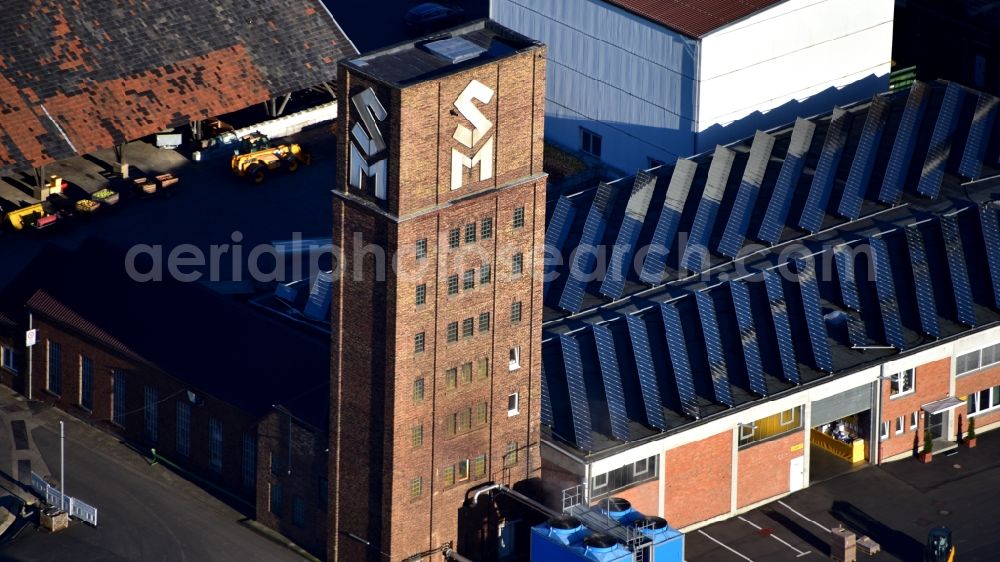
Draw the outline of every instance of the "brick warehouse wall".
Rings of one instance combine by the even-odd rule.
[[[278,531],[317,557],[325,557],[327,540],[326,526],[328,498],[327,491],[327,435],[296,420],[285,413],[275,411],[261,419],[258,428],[256,518],[261,523]],[[304,508],[302,521],[296,521],[293,512],[296,500],[303,502]],[[280,485],[281,503],[272,503],[272,488]]]
[[[621,498],[628,500],[633,508],[644,515],[656,515],[659,511],[659,482],[657,478],[626,489],[614,492],[611,496]],[[592,504],[596,505],[601,502],[595,500]]]
[[[955,396],[964,398],[979,391],[1000,385],[1000,365],[973,372],[956,378]],[[984,428],[993,424],[1000,423],[1000,408],[989,412],[981,413],[975,416],[977,434]],[[954,411],[957,415],[961,415],[963,435],[968,429],[967,407],[960,407]]]
[[[664,453],[665,489],[664,517],[675,527],[683,527],[729,512],[731,504],[732,456],[733,435],[731,430],[708,438],[669,450]]]
[[[915,367],[914,392],[890,399],[891,381],[887,379],[881,382],[882,420],[890,422],[889,438],[879,441],[881,453],[879,458],[884,459],[913,452],[915,447],[919,451],[923,441],[924,415],[921,409],[921,405],[947,397],[949,393],[952,359],[950,357]],[[911,412],[918,412],[918,426],[915,431],[910,429],[910,416]],[[902,434],[896,435],[896,423],[899,416],[904,416],[904,428]],[[873,439],[879,439],[878,435]]]
[[[345,249],[345,272],[355,264],[353,232],[362,232],[364,242],[400,250],[397,271],[384,282],[375,282],[371,263],[361,281],[335,283],[331,444],[330,502],[340,502],[331,511],[330,559],[360,560],[372,554],[338,538],[338,528],[377,541],[392,559],[400,559],[458,538],[459,512],[468,490],[491,479],[511,484],[539,475],[541,264],[544,237],[545,181],[541,168],[544,79],[544,49],[533,50],[399,90],[341,66],[341,100],[372,86],[390,114],[382,131],[389,147],[388,198],[384,203],[364,192],[334,198],[334,241]],[[454,110],[453,102],[474,78],[495,91],[490,103],[475,105],[493,124],[495,177],[479,182],[477,165],[459,190],[450,190],[452,134],[466,119]],[[445,484],[445,469],[485,454],[484,474],[450,484]],[[486,404],[486,422],[451,434],[448,419]],[[512,253],[524,253],[524,272],[518,279],[510,276]],[[520,346],[521,369],[508,371],[509,348]],[[507,400],[512,391],[519,394],[518,414],[508,417]],[[512,215],[517,207],[525,207],[525,226],[514,229]],[[427,239],[427,257],[418,261],[413,250],[418,239]],[[338,146],[342,169],[347,169],[349,146],[344,137]],[[462,289],[464,271],[475,269],[475,289]],[[511,323],[510,310],[513,302],[522,301],[522,320]],[[458,249],[449,248],[449,232],[459,227],[462,241]],[[476,223],[476,242],[464,243],[465,224]],[[448,295],[448,276],[459,275],[460,293]],[[486,217],[492,220],[492,238],[481,239],[481,224]],[[415,304],[416,286],[426,285],[426,305]],[[414,335],[425,333],[425,352],[414,352]],[[459,323],[459,340],[448,342],[448,324]],[[451,367],[458,370],[458,384],[450,389],[446,375]],[[414,380],[424,380],[424,398],[414,399]],[[464,319],[473,318],[473,336],[461,336]],[[473,363],[472,381],[462,379],[462,365]],[[480,283],[481,266],[491,266],[490,282]],[[489,329],[479,331],[479,314],[489,314]],[[489,360],[487,376],[479,376],[478,360]],[[422,427],[422,442],[414,445],[413,428]],[[508,446],[516,446],[517,454],[504,464]],[[415,478],[421,479],[420,494],[411,498]],[[347,490],[369,490],[365,499]],[[344,117],[356,120],[353,109]]]
[[[788,492],[790,481],[790,461],[794,458],[804,456],[805,431],[797,431],[789,435],[751,445],[739,451],[737,466],[738,477],[737,488],[737,507],[740,508]]]
[[[209,483],[221,487],[244,500],[249,507],[254,495],[253,486],[244,486],[242,479],[242,437],[244,432],[256,433],[254,418],[230,405],[203,394],[166,374],[124,358],[48,322],[36,314],[34,320],[38,335],[38,344],[31,348],[33,365],[32,398],[51,403],[70,413],[143,448],[155,447],[158,454]],[[188,401],[187,390],[192,390],[198,395],[199,404],[192,406],[190,425],[190,452],[186,457],[177,451],[176,405],[178,401]],[[46,389],[48,367],[47,344],[49,340],[58,342],[61,348],[61,392],[57,396]],[[222,472],[217,474],[209,467],[209,417],[220,420],[223,435]],[[125,371],[124,426],[112,422],[113,395],[112,388],[112,373],[114,369]],[[157,439],[153,442],[146,436],[144,392],[146,386],[156,388],[159,401],[157,408]],[[93,360],[93,408],[88,410],[81,406],[80,355]]]

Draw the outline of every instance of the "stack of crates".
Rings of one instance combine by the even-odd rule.
[[[856,535],[852,532],[842,527],[838,527],[830,530],[831,536],[830,540],[831,550],[831,558],[839,562],[856,562],[857,558],[856,553],[857,549],[856,540]]]

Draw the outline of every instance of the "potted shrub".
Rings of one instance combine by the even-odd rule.
[[[968,420],[968,428],[966,436],[964,441],[966,445],[970,448],[974,448],[976,445],[975,418],[969,417]]]
[[[924,440],[922,452],[919,455],[920,461],[926,464],[932,462],[933,440],[930,430],[925,430],[924,435]]]

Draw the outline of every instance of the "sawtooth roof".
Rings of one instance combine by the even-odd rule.
[[[0,11],[0,153],[0,170],[29,168],[105,148],[192,121],[242,109],[273,97],[335,79],[338,59],[358,53],[319,0],[103,0],[99,1],[13,0]]]

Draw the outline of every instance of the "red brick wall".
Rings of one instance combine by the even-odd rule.
[[[737,507],[741,508],[756,502],[770,498],[789,491],[790,462],[793,458],[803,456],[804,432],[798,431],[789,435],[749,446],[739,451],[737,468],[738,474]],[[796,445],[800,446],[793,450]]]
[[[732,432],[728,431],[711,437],[667,451],[664,455],[665,485],[665,518],[676,527],[682,527],[729,512],[731,500],[732,458]]]
[[[253,487],[244,487],[242,481],[242,438],[244,432],[256,433],[256,420],[248,414],[148,366],[131,361],[55,326],[36,314],[35,326],[38,330],[38,344],[31,348],[33,360],[32,394],[34,399],[49,402],[72,414],[143,448],[156,447],[158,455],[250,502],[254,495]],[[190,429],[190,454],[186,457],[177,452],[176,403],[187,400],[187,390],[193,390],[203,402],[192,407]],[[57,396],[45,389],[48,360],[46,342],[50,340],[58,342],[61,348],[61,393]],[[112,369],[125,371],[125,406],[124,427],[112,423]],[[218,474],[210,469],[209,418],[216,418],[221,422],[223,437],[222,473]],[[93,361],[93,409],[88,411],[80,405],[81,380],[80,373],[80,355],[88,357]],[[144,389],[147,385],[157,389],[157,438],[155,442],[148,440],[145,431]]]
[[[881,451],[880,460],[913,451],[916,444],[919,450],[923,440],[922,432],[924,426],[923,413],[920,409],[923,404],[947,397],[949,392],[951,371],[951,358],[946,358],[916,367],[913,393],[890,399],[891,381],[887,379],[881,382],[882,421],[890,421],[889,437],[879,443]],[[909,430],[911,412],[919,412],[917,431]],[[896,435],[896,423],[899,416],[904,416],[904,432],[900,435]],[[875,435],[872,440],[877,442],[879,435]]]
[[[1000,385],[1000,365],[989,368],[956,378],[955,397],[964,397],[984,389]],[[1000,409],[975,416],[978,434],[980,428],[1000,421]],[[967,408],[960,407],[954,411],[962,416],[963,432],[967,430],[968,423],[966,415]]]
[[[629,501],[634,509],[645,515],[657,515],[659,510],[659,482],[657,478],[640,484],[624,490],[620,490],[611,495],[617,497],[623,498]]]
[[[327,436],[293,420],[283,413],[273,412],[260,420],[257,465],[256,520],[276,530],[310,552],[319,557],[325,556],[327,543],[326,526],[328,496],[322,493],[321,480],[327,480]],[[304,525],[300,526],[293,520],[293,500],[301,497],[305,506]],[[271,486],[276,484],[282,487],[282,504],[271,506]],[[272,472],[273,456],[278,461],[274,464],[278,472]]]
[[[331,503],[330,559],[355,561],[369,556],[356,543],[339,539],[346,530],[369,539],[396,560],[457,538],[460,510],[469,489],[490,479],[511,484],[539,475],[541,280],[545,207],[545,180],[541,169],[542,127],[544,84],[544,49],[534,49],[506,59],[400,89],[381,84],[340,67],[341,100],[372,86],[389,114],[383,128],[388,146],[388,198],[384,203],[348,187],[345,175],[340,176],[334,204],[334,243],[344,249],[344,272],[353,271],[354,232],[362,232],[364,244],[377,243],[399,258],[384,282],[376,281],[373,267],[366,266],[363,278],[334,283],[330,493]],[[473,78],[495,90],[491,102],[475,105],[494,125],[472,151],[452,140],[457,124],[469,125],[452,104]],[[478,165],[459,190],[451,191],[451,151],[454,146],[469,156],[490,138],[494,137],[494,178],[478,181]],[[481,402],[488,405],[488,423],[457,435],[445,435],[445,419]],[[444,486],[444,468],[486,454],[486,474],[450,485]],[[343,170],[348,169],[349,145],[346,135],[339,139],[338,156]],[[522,252],[524,273],[515,279],[510,274],[512,254]],[[521,369],[508,371],[509,348],[519,345]],[[450,367],[460,370],[458,388],[447,389],[445,374]],[[414,259],[416,240],[427,238],[427,260]],[[513,229],[513,212],[518,206],[525,209],[525,227]],[[518,415],[508,416],[507,399],[515,391],[519,397]],[[461,287],[464,271],[475,269],[475,290]],[[517,445],[516,464],[503,466],[508,443]],[[509,321],[512,302],[523,301],[521,322]],[[464,227],[476,222],[477,242],[465,244]],[[459,323],[459,342],[447,342],[447,329],[450,322]],[[481,220],[493,218],[492,238],[481,239]],[[479,358],[489,359],[489,377],[479,378],[476,363]],[[424,378],[424,400],[413,399],[413,381]],[[449,232],[459,227],[462,241],[458,249],[449,248]],[[427,304],[415,305],[415,287],[426,284]],[[447,294],[448,276],[459,275],[459,295]],[[414,426],[423,426],[423,445],[414,448],[411,435]],[[473,363],[473,381],[462,383],[460,366]],[[491,283],[480,285],[480,266],[491,265]],[[414,335],[425,333],[425,352],[414,353]],[[462,337],[462,322],[473,318],[474,336]],[[490,314],[490,330],[479,332],[479,314]],[[421,478],[422,494],[411,498],[411,480]],[[347,112],[340,130],[349,131],[355,114]]]

